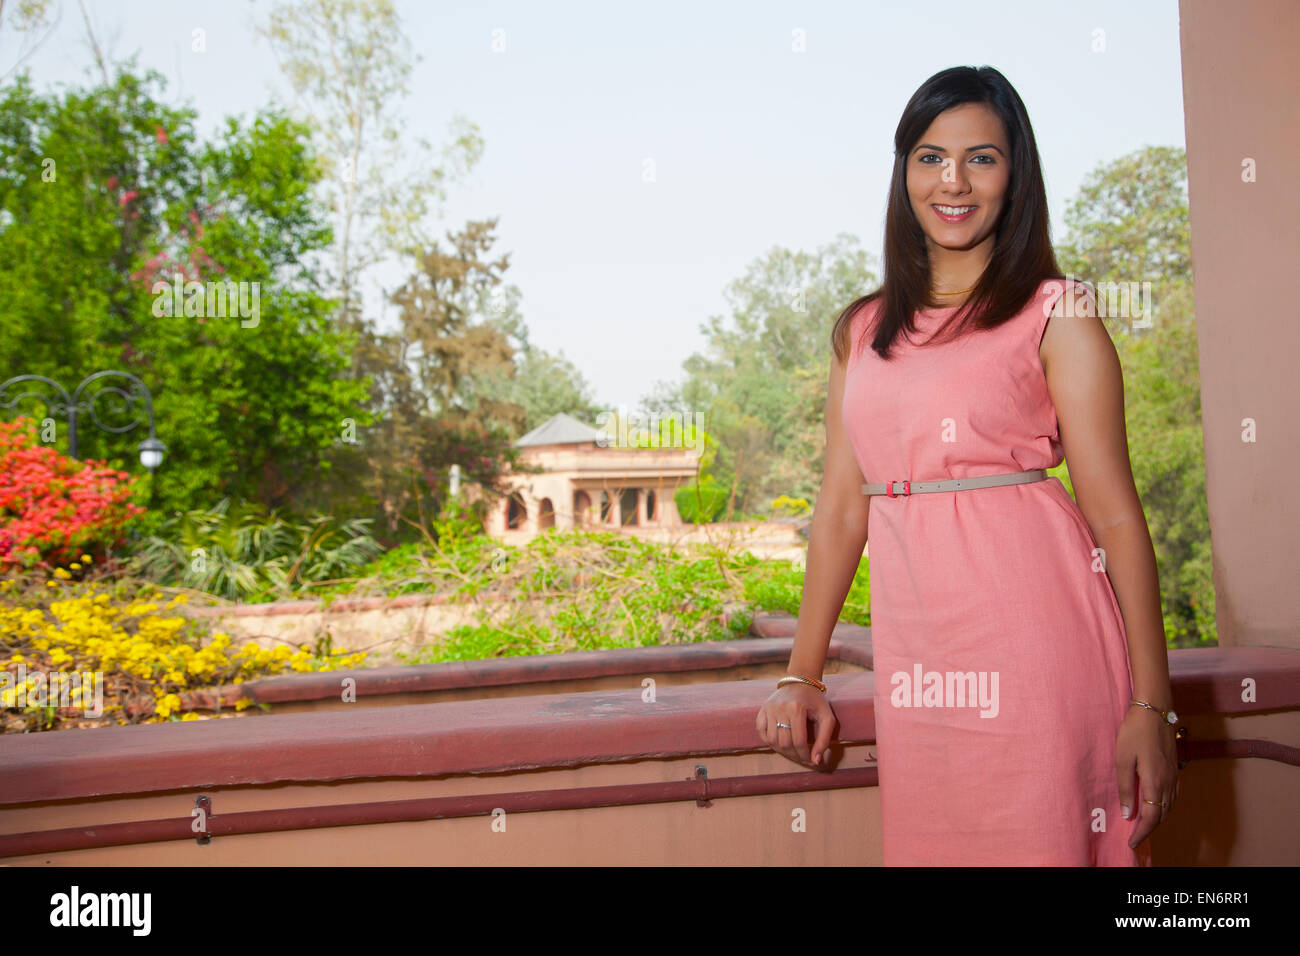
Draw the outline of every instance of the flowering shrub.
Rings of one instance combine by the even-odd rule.
[[[206,640],[200,621],[166,613],[187,599],[181,594],[160,607],[157,589],[147,584],[131,598],[117,593],[137,586],[120,584],[111,590],[102,590],[94,580],[79,587],[70,583],[73,571],[80,571],[91,556],[81,555],[82,561],[54,570],[42,589],[13,577],[0,581],[0,656],[1,668],[10,672],[9,688],[0,693],[0,707],[13,711],[18,703],[17,670],[69,673],[102,672],[104,683],[104,717],[100,722],[132,723],[200,719],[196,711],[182,713],[184,692],[201,687],[241,683],[248,678],[292,671],[305,672],[354,667],[363,661],[367,653],[320,653],[281,645],[269,650],[250,642],[235,649],[229,636],[219,631]],[[40,729],[75,715],[54,707],[28,705],[17,718],[6,715],[6,730]],[[241,711],[252,702],[242,697],[235,705]]]
[[[34,422],[24,417],[10,423],[0,423],[0,571],[16,567],[31,568],[38,562],[61,565],[86,550],[120,542],[127,524],[146,510],[130,502],[134,487],[132,475],[91,462],[79,462],[37,442]]]

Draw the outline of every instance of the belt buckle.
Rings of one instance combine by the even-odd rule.
[[[910,480],[891,480],[886,482],[886,493],[888,497],[894,497],[899,496],[893,490],[893,485],[901,481],[904,487],[902,495],[911,495],[910,486]]]

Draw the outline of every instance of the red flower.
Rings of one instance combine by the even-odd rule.
[[[155,131],[156,141],[159,143],[164,143],[168,142],[168,137],[165,131],[161,125],[155,125]]]
[[[96,550],[96,545],[119,542],[126,525],[145,510],[130,502],[133,477],[95,462],[78,462],[36,442],[30,419],[20,418],[13,422],[0,424],[0,570],[12,565],[30,566],[41,560],[57,564],[73,560],[84,551]]]
[[[139,194],[137,190],[130,190],[122,195],[119,201],[119,206],[124,206]]]

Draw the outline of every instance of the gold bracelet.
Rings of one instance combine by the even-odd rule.
[[[817,688],[824,694],[827,692],[826,685],[818,680],[811,678],[794,675],[789,675],[778,680],[777,684],[778,688],[788,683],[796,682],[808,684]]]
[[[1159,715],[1161,722],[1170,726],[1177,725],[1179,718],[1173,709],[1162,710],[1146,702],[1131,698],[1130,701],[1130,707],[1136,705],[1153,711]]]

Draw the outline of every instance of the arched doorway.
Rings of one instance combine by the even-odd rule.
[[[511,530],[522,529],[527,521],[527,509],[521,496],[517,493],[512,493],[508,499],[506,505],[506,529]]]

